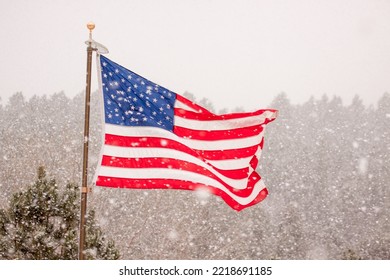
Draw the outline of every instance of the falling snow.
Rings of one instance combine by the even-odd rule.
[[[285,94],[280,94],[269,107],[278,109],[280,114],[277,120],[269,126],[265,136],[264,148],[260,163],[261,173],[269,191],[269,197],[259,204],[239,212],[232,210],[216,196],[201,188],[193,192],[183,191],[104,189],[94,188],[88,199],[88,207],[96,210],[96,217],[108,237],[114,240],[124,259],[362,259],[390,259],[390,94],[384,94],[375,107],[366,107],[357,96],[350,105],[344,105],[339,97],[330,99],[326,96],[319,100],[312,99],[302,104],[292,105]],[[0,104],[0,194],[0,206],[8,205],[11,195],[35,181],[36,167],[44,165],[50,177],[56,178],[59,187],[68,182],[81,182],[83,136],[84,97],[81,93],[72,99],[61,93],[26,100],[20,92]],[[94,92],[91,102],[91,116],[89,142],[89,182],[91,182],[98,162],[101,143],[100,101]],[[212,104],[205,99],[199,102],[212,111]]]

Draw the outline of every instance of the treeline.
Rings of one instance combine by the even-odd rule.
[[[376,106],[365,106],[357,96],[347,107],[338,97],[330,99],[326,96],[320,99],[311,98],[305,104],[292,105],[285,94],[280,94],[269,106],[280,111],[278,119],[267,127],[260,172],[268,187],[270,194],[266,201],[237,213],[224,204],[218,197],[204,197],[188,191],[94,189],[88,204],[95,209],[97,219],[109,238],[113,239],[124,259],[375,259],[390,259],[390,101],[390,94],[384,94]],[[37,166],[45,166],[48,173],[61,184],[80,182],[83,137],[84,97],[82,93],[71,99],[61,92],[50,96],[35,96],[28,100],[18,93],[0,106],[0,205],[8,203],[13,193],[34,182]],[[91,114],[90,151],[90,180],[96,166],[101,143],[101,108],[96,93],[92,95]],[[208,100],[201,100],[207,106],[212,106]]]

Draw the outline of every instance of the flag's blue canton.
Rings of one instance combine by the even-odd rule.
[[[159,127],[173,132],[174,105],[176,94],[148,80],[113,62],[101,55],[102,83],[102,88],[104,97],[105,119],[106,123],[131,126],[150,126]]]

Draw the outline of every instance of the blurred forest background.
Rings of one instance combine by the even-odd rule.
[[[349,105],[344,105],[339,97],[330,98],[325,95],[320,99],[312,98],[302,104],[291,104],[286,94],[280,93],[268,107],[279,110],[280,116],[266,128],[264,149],[260,163],[260,172],[269,190],[269,197],[259,204],[239,212],[234,211],[219,198],[189,191],[133,190],[95,188],[89,196],[88,207],[94,210],[99,224],[107,236],[114,241],[123,259],[390,259],[390,94],[385,93],[375,106],[365,106],[357,95]],[[14,192],[24,189],[35,181],[37,167],[44,166],[49,177],[55,179],[61,189],[68,183],[81,184],[84,108],[84,93],[69,99],[63,92],[47,96],[37,96],[27,99],[20,93],[16,93],[8,100],[0,100],[0,208],[6,208]],[[101,104],[97,93],[93,93],[91,107],[91,120],[89,173],[91,182],[97,164],[101,143]],[[207,99],[196,101],[211,110],[213,106]],[[227,113],[226,109],[217,113]]]

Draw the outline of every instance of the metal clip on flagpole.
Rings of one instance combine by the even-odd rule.
[[[96,51],[99,53],[108,53],[108,50],[102,45],[96,42],[92,38],[92,32],[95,27],[95,23],[90,22],[86,25],[89,30],[89,40],[85,42],[87,45],[87,63],[86,84],[85,107],[84,137],[83,156],[82,183],[81,189],[80,214],[80,221],[79,244],[79,259],[81,260],[85,259],[84,246],[85,248],[86,229],[87,194],[91,189],[88,185],[88,155],[89,133],[90,106],[91,84],[91,76],[92,56],[92,52]]]

